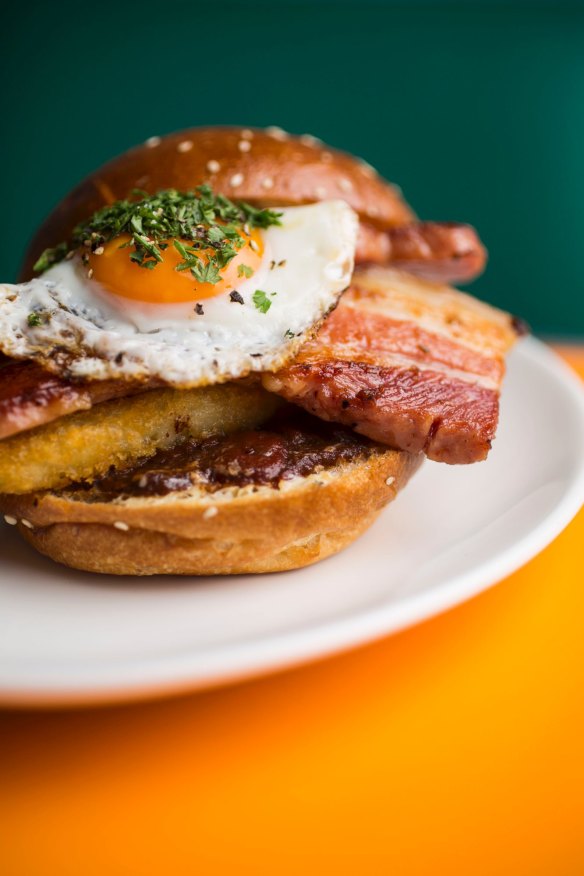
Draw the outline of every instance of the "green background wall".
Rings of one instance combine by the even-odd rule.
[[[2,139],[1,279],[14,280],[25,245],[37,224],[72,185],[102,162],[146,137],[193,125],[215,124],[278,125],[297,133],[308,132],[363,156],[402,188],[421,217],[469,221],[477,226],[492,255],[487,272],[472,288],[475,293],[525,316],[539,333],[584,335],[584,6],[572,3],[412,3],[405,5],[377,2],[144,2],[138,3],[70,3],[11,5],[0,24]]]

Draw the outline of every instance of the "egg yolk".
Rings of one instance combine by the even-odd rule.
[[[239,233],[245,242],[228,264],[220,270],[220,280],[215,284],[198,281],[189,270],[176,270],[183,258],[170,240],[162,242],[169,245],[161,252],[163,260],[150,269],[141,266],[130,259],[134,246],[124,246],[131,239],[129,234],[120,235],[103,245],[103,252],[89,254],[90,276],[109,291],[119,296],[143,302],[167,304],[192,302],[220,295],[236,289],[239,284],[259,268],[264,250],[262,237],[258,229],[253,228],[247,233],[241,229]],[[196,252],[203,265],[207,264],[209,257],[215,250],[209,249]],[[186,247],[192,246],[192,242],[182,238],[181,243]]]

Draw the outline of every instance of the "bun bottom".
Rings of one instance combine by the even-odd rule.
[[[105,502],[87,501],[66,492],[0,497],[0,510],[18,519],[19,531],[33,547],[55,561],[77,569],[111,575],[225,575],[279,572],[299,568],[322,560],[346,548],[372,524],[384,506],[393,500],[422,462],[423,456],[385,449],[364,460],[339,463],[329,470],[296,478],[277,487],[229,489],[212,493],[198,488],[186,494],[178,492],[155,498],[135,498]]]
[[[39,552],[64,565],[87,571],[118,575],[182,575],[207,576],[280,572],[299,568],[315,563],[341,551],[361,535],[373,522],[380,512],[376,511],[354,527],[315,533],[291,543],[281,549],[266,553],[259,542],[253,545],[248,541],[226,543],[219,539],[188,539],[163,533],[140,531],[122,534],[107,526],[96,524],[58,524],[37,532],[25,531],[24,536]]]

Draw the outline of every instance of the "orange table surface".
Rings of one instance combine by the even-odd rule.
[[[512,876],[575,876],[584,872],[584,514],[583,510],[563,534],[532,562],[491,590],[445,614],[384,641],[308,666],[229,688],[153,703],[66,712],[5,712],[0,715],[0,873],[4,876],[118,876],[191,876],[195,874],[357,874]],[[584,349],[561,350],[584,376]]]

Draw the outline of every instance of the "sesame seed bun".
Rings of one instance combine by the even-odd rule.
[[[122,498],[103,502],[65,491],[0,497],[0,509],[8,522],[18,527],[21,534],[41,553],[62,564],[88,571],[119,575],[217,575],[276,572],[299,568],[319,561],[347,547],[371,525],[383,507],[393,500],[422,462],[424,456],[381,448],[368,458],[339,462],[325,471],[296,477],[277,486],[229,487],[213,492],[198,485],[187,493],[175,491],[163,496]]]
[[[369,165],[346,153],[332,149],[309,135],[295,136],[276,128],[256,129],[218,127],[190,129],[163,137],[155,137],[115,158],[91,174],[67,195],[42,224],[28,248],[20,280],[33,277],[33,265],[44,249],[68,239],[74,226],[105,205],[130,196],[135,187],[152,193],[169,187],[188,192],[204,182],[210,184],[214,191],[235,200],[241,200],[264,206],[293,206],[322,200],[342,198],[357,212],[363,225],[378,229],[388,229],[412,221],[414,215],[402,198],[398,189],[380,177]]]

